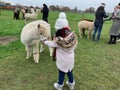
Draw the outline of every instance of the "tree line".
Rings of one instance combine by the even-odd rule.
[[[74,7],[74,9],[70,9],[70,7],[64,6],[54,5],[50,5],[49,7],[50,11],[65,11],[70,12],[68,11],[77,12],[81,12],[94,13],[95,12],[95,8],[94,7],[90,7],[84,10],[85,11],[80,10],[79,11],[77,7]],[[12,4],[8,2],[0,1],[0,8],[4,7],[4,9],[9,9],[6,7],[11,6],[12,8],[13,5]],[[13,6],[17,6],[21,7],[23,6],[17,3],[17,4]],[[42,8],[37,6],[36,6],[38,8]],[[27,7],[29,7],[28,5]]]

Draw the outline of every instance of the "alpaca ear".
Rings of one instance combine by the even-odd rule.
[[[40,28],[40,24],[38,24],[38,28]]]

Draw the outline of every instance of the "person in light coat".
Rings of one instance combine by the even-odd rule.
[[[74,39],[72,35],[70,36],[68,35],[70,34],[66,35],[65,36],[65,37],[63,37],[60,35],[56,37],[58,40],[59,41],[60,41],[60,39],[62,44],[62,40],[69,40],[67,41],[69,42],[70,40],[74,40],[73,41],[69,43],[69,44],[71,45],[66,45],[70,47],[62,47],[65,45],[61,46],[61,44],[57,43],[57,41],[55,38],[53,41],[47,41],[47,40],[43,42],[44,44],[50,47],[56,47],[56,65],[58,69],[59,73],[58,80],[58,82],[54,83],[54,87],[58,90],[62,90],[62,88],[64,85],[64,78],[66,73],[68,77],[68,81],[66,83],[70,89],[74,89],[75,83],[75,81],[73,77],[73,71],[72,73],[74,66],[74,58],[75,56],[74,51],[77,46],[77,42],[74,36]],[[65,31],[63,32],[65,33],[67,29],[62,31],[61,32]],[[69,37],[66,37],[67,35]],[[70,43],[74,43],[72,44],[70,44]],[[69,30],[68,31],[69,33]],[[68,39],[65,39],[66,38]]]
[[[64,21],[60,20],[61,22],[58,23],[60,24],[56,23],[57,32],[56,30],[55,36],[53,40],[54,41],[42,40],[41,40],[44,44],[50,47],[55,47],[56,49],[56,65],[58,69],[59,73],[58,80],[55,84],[54,82],[54,87],[58,90],[62,90],[62,89],[64,85],[64,78],[66,73],[68,77],[68,81],[67,79],[66,83],[70,89],[74,89],[75,84],[75,80],[73,75],[74,61],[75,56],[74,51],[77,46],[77,38],[74,32],[71,32],[68,27],[68,23],[67,20],[63,19],[63,20]],[[61,17],[65,18],[66,16],[64,12],[63,14],[62,12]]]
[[[60,32],[57,30],[61,30],[63,28],[68,28],[70,31],[69,23],[67,19],[66,14],[65,12],[60,12],[56,21],[55,22],[55,34],[57,31]],[[53,57],[53,61],[57,60],[56,59],[56,48],[54,48]],[[54,34],[53,40],[54,38],[55,37],[56,37]]]
[[[116,44],[116,40],[119,34],[120,30],[120,2],[117,7],[118,7],[115,14],[112,18],[113,18],[113,22],[110,30],[110,39],[108,43],[109,44]]]
[[[35,12],[34,8],[33,7],[32,5],[31,7],[30,10],[31,8],[31,13],[34,14]]]

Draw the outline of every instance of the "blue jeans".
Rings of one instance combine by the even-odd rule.
[[[93,41],[95,41],[95,37],[98,30],[97,41],[101,40],[100,39],[101,33],[103,24],[101,23],[102,24],[96,23],[94,25],[94,30],[92,38]]]
[[[59,70],[59,77],[58,84],[61,85],[63,84],[65,75],[66,73],[68,77],[70,83],[73,83],[73,75],[72,71],[67,72],[69,73],[62,72],[64,71]]]

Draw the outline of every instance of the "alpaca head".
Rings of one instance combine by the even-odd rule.
[[[48,39],[50,34],[49,33],[49,29],[48,31],[49,27],[48,29],[45,25],[41,24],[38,24],[37,28],[38,27],[37,31],[38,30],[37,36],[39,36],[40,40],[47,39]]]

